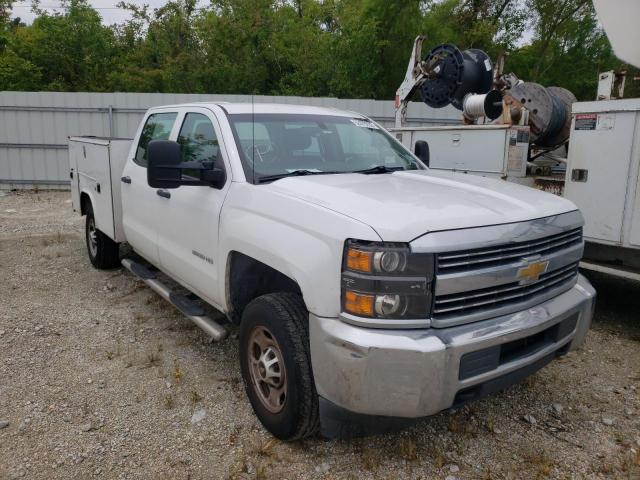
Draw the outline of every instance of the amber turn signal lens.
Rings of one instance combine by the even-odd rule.
[[[352,248],[348,248],[347,255],[347,267],[349,270],[369,273],[372,271],[372,265],[373,253]]]
[[[374,296],[370,295],[362,295],[352,291],[347,290],[345,293],[345,302],[344,309],[349,313],[362,316],[373,316],[374,306]]]

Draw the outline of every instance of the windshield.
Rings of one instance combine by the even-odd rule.
[[[236,114],[229,117],[247,179],[256,183],[273,180],[286,176],[304,174],[328,174],[373,170],[366,173],[385,173],[396,170],[412,170],[423,168],[412,155],[399,144],[385,131],[367,119],[322,115],[270,114]]]

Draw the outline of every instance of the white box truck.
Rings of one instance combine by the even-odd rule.
[[[583,268],[609,273],[640,281],[640,99],[625,99],[574,103],[573,108],[573,118],[569,149],[564,195],[579,207],[585,218],[586,261],[582,263]]]
[[[418,158],[375,122],[359,114],[332,109],[286,105],[201,103],[151,108],[145,115],[132,142],[72,136],[70,146],[74,210],[86,216],[86,238],[90,262],[99,269],[124,265],[214,338],[223,339],[228,329],[205,314],[202,301],[223,313],[229,322],[239,324],[240,364],[247,395],[262,424],[276,437],[291,441],[320,431],[327,437],[359,435],[458,406],[516,383],[556,358],[581,345],[591,323],[596,293],[577,268],[583,252],[582,216],[571,201],[513,183],[426,168],[426,151]],[[118,244],[127,241],[136,256],[120,258]],[[192,294],[182,295],[168,287],[167,276]]]

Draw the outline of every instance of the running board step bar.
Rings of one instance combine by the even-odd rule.
[[[122,265],[162,297],[173,305],[182,313],[210,336],[215,341],[223,340],[228,335],[228,331],[218,323],[207,315],[203,308],[192,299],[190,295],[179,294],[174,292],[157,279],[157,270],[152,269],[130,259],[126,258],[121,261]]]

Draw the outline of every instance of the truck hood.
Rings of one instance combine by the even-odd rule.
[[[518,222],[564,213],[577,209],[571,202],[563,198],[538,190],[509,182],[472,175],[443,171],[422,170],[396,172],[389,174],[347,174],[287,177],[262,187],[324,207],[353,218],[370,226],[386,241],[410,241],[428,232]]]

